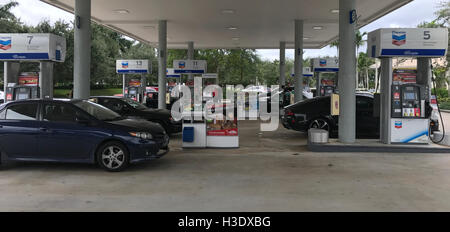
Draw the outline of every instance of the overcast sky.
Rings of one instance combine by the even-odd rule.
[[[430,21],[435,18],[434,11],[436,13],[438,4],[449,0],[414,0],[413,2],[403,7],[368,25],[361,29],[362,32],[369,32],[378,28],[395,27],[414,27],[424,21]],[[41,2],[38,0],[15,0],[20,3],[19,6],[13,9],[13,13],[26,24],[31,25],[35,25],[46,18],[52,22],[62,19],[68,22],[73,20],[73,15],[64,11]],[[332,56],[336,56],[336,48],[326,47],[322,49],[307,49],[304,57]],[[269,60],[279,59],[279,50],[258,50],[258,54],[264,59]],[[294,51],[290,49],[286,51],[287,58],[292,59],[294,58]],[[10,2],[10,0],[0,0],[0,4],[4,4]],[[365,47],[361,47],[361,51],[365,51]]]

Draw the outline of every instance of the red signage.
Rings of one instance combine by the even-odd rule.
[[[207,134],[209,136],[238,136],[238,129],[236,128],[231,129],[217,130],[208,131]]]
[[[36,73],[23,73],[19,76],[18,81],[19,85],[26,86],[38,86],[39,84],[39,75]]]

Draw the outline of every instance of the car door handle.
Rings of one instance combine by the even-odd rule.
[[[40,128],[39,130],[42,132],[50,132],[50,129],[46,128]]]

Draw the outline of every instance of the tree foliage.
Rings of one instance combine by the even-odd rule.
[[[149,85],[157,85],[158,67],[157,50],[151,46],[128,38],[106,27],[92,23],[91,66],[91,87],[120,86],[122,83],[121,78],[115,72],[115,60],[120,59],[148,59],[152,65],[152,72],[147,80]],[[195,51],[195,59],[207,61],[209,73],[218,73],[221,86],[228,84],[234,85],[239,84],[247,85],[259,83],[269,85],[278,84],[279,72],[279,61],[271,61],[261,60],[255,49],[206,49]],[[23,23],[10,11],[20,3],[11,2],[0,7],[0,33],[52,33],[66,38],[67,46],[66,62],[55,64],[55,86],[65,88],[72,86],[73,81],[74,45],[74,29],[73,22],[58,21],[52,24],[48,20],[44,20],[35,26],[28,26]],[[167,67],[171,67],[174,59],[187,59],[187,51],[180,49],[175,50],[168,50]],[[20,71],[40,71],[37,63],[23,63]],[[294,63],[289,59],[286,63],[286,81],[293,83],[290,73]],[[0,66],[1,71],[4,66]]]

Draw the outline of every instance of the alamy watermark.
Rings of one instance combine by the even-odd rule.
[[[172,95],[180,98],[172,106],[171,114],[174,120],[190,119],[199,120],[207,119],[208,120],[257,120],[261,120],[260,131],[273,131],[277,130],[279,126],[280,108],[280,96],[282,92],[278,85],[272,85],[270,90],[264,86],[255,86],[251,85],[246,88],[241,85],[234,86],[227,84],[226,89],[225,98],[223,95],[224,91],[219,85],[210,85],[203,87],[203,82],[201,77],[195,77],[194,82],[193,94],[187,85],[177,85],[172,91]]]

